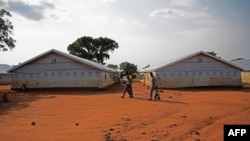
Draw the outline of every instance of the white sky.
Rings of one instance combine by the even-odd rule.
[[[56,49],[68,53],[67,46],[72,43],[78,38],[84,36],[91,36],[95,38],[102,37],[107,37],[113,39],[119,44],[119,48],[112,53],[110,53],[111,57],[106,63],[119,65],[121,63],[127,61],[136,65],[140,69],[148,64],[153,65],[178,57],[200,51],[214,51],[219,56],[227,60],[238,58],[250,58],[250,1],[244,0],[63,0],[0,0],[0,6],[11,12],[12,16],[10,19],[14,27],[14,39],[17,41],[16,46],[12,51],[4,52],[0,52],[0,64],[17,65],[51,49]]]

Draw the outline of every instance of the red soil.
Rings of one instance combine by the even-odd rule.
[[[8,93],[9,102],[5,103],[0,100],[0,141],[81,141],[85,140],[92,141],[124,140],[131,141],[139,140],[148,141],[156,140],[173,141],[177,140],[186,141],[193,140],[210,141],[223,141],[223,124],[250,124],[250,89],[244,89],[217,88],[197,89],[165,89],[160,93],[161,97],[161,101],[147,101],[149,88],[138,82],[133,82],[134,99],[128,98],[128,94],[124,99],[120,98],[123,91],[123,86],[118,84],[100,91],[88,90],[61,90],[17,92]],[[0,91],[9,91],[10,86],[0,86]]]

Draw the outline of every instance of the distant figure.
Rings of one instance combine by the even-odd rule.
[[[153,91],[155,90],[156,84],[156,79],[153,74],[154,73],[150,72],[151,79],[150,86],[149,96],[148,100],[152,100]]]
[[[3,102],[9,102],[7,95],[7,93],[4,93],[2,98]]]
[[[22,91],[27,91],[27,87],[26,84],[23,84],[22,87]]]
[[[125,98],[124,97],[127,91],[129,95],[129,98],[133,98],[131,87],[131,82],[130,84],[128,72],[126,72],[125,77],[124,76],[126,84],[125,87],[123,94],[121,97],[121,98]]]

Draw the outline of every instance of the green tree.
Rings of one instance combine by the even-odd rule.
[[[0,9],[0,51],[8,51],[10,48],[10,50],[14,48],[15,47],[15,43],[16,41],[12,38],[13,32],[13,26],[11,22],[10,22],[7,17],[12,17],[11,16],[10,12],[9,12],[4,9]],[[6,17],[4,16],[8,16]]]
[[[118,65],[110,64],[109,64],[106,66],[116,70],[118,69]]]
[[[118,44],[118,43],[111,39],[104,37],[106,38],[101,37],[97,38],[93,38],[88,36],[84,36],[79,38],[78,39],[67,47],[68,50],[70,54],[75,55],[79,57],[88,59],[102,64],[105,64],[104,61],[110,58],[109,52],[111,51],[112,52],[119,47]]]
[[[130,72],[132,74],[137,73],[137,65],[127,62],[122,62],[120,65],[120,69],[126,72]]]

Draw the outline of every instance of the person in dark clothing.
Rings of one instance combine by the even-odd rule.
[[[132,90],[131,87],[131,83],[130,82],[132,81],[129,81],[129,76],[127,71],[125,77],[125,82],[126,82],[124,91],[122,96],[121,97],[121,98],[125,98],[124,97],[126,93],[127,91],[129,95],[129,98],[133,98]]]
[[[26,84],[22,84],[22,88],[21,86],[22,91],[27,91],[27,87]]]
[[[129,78],[128,76],[129,82],[129,84],[131,95],[130,95],[132,99],[133,97],[133,91],[132,87],[133,79],[132,75],[129,73]]]
[[[153,74],[154,73],[150,72],[151,79],[150,88],[149,96],[148,100],[152,100],[153,91],[155,90],[156,84],[156,79]]]

